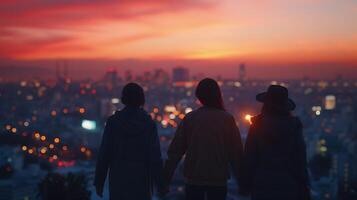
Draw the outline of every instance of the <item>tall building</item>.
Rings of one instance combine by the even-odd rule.
[[[181,67],[177,67],[173,69],[172,76],[173,82],[183,82],[188,81],[190,80],[189,75],[189,70],[187,68]]]
[[[241,83],[242,82],[246,81],[246,68],[245,63],[241,63],[239,66],[239,70],[238,79]]]
[[[105,81],[113,86],[115,86],[116,85],[118,81],[118,77],[116,69],[112,67],[111,67],[107,69],[105,74],[104,77],[104,81]]]

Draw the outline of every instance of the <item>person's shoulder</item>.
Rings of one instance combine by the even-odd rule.
[[[252,117],[251,118],[251,122],[252,124],[256,124],[263,120],[263,115],[261,114],[257,114],[259,115],[256,115]]]
[[[190,118],[195,116],[206,115],[217,115],[226,119],[229,118],[233,118],[233,115],[228,112],[227,111],[222,109],[214,108],[208,107],[210,108],[205,107],[201,107],[199,108],[194,110],[186,114],[185,118]]]
[[[299,128],[303,128],[303,124],[301,120],[298,116],[292,116],[292,119],[294,123],[297,127],[297,128],[301,129]]]
[[[141,110],[141,114],[142,114],[145,121],[151,126],[156,127],[156,123],[148,112],[142,108]]]
[[[196,110],[194,110],[185,114],[184,119],[183,117],[182,121],[186,121],[191,119],[196,115],[200,113],[200,110],[199,112],[197,108]]]

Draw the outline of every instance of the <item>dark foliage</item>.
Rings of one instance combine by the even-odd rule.
[[[39,190],[39,195],[40,199],[45,200],[90,200],[90,191],[87,190],[88,182],[84,174],[80,174],[68,173],[67,175],[63,175],[56,173],[49,173],[39,184],[38,188]]]

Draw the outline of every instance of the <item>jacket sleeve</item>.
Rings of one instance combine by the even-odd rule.
[[[178,164],[182,157],[186,152],[187,148],[186,129],[186,117],[179,125],[176,131],[173,139],[170,145],[167,153],[168,157],[168,158],[165,163],[164,172],[164,180],[166,185],[169,185],[173,176],[175,170]]]
[[[294,166],[298,167],[297,172],[297,177],[301,177],[301,181],[303,185],[308,186],[310,185],[309,176],[307,168],[307,163],[306,146],[303,134],[303,126],[300,120],[301,119],[296,118],[298,130],[297,141],[297,148],[296,150],[297,154],[296,161],[296,165]]]
[[[229,146],[229,156],[231,168],[234,176],[239,184],[240,184],[241,180],[242,172],[243,151],[243,147],[240,133],[239,129],[236,124],[234,118],[232,117],[230,121],[230,126],[229,124],[230,129],[230,133],[228,142]]]
[[[256,128],[257,125],[255,120],[253,118],[253,122],[249,129],[244,149],[243,167],[242,184],[240,184],[241,189],[243,193],[248,193],[248,195],[251,191],[252,181],[258,162],[259,151],[258,150],[258,138]]]
[[[150,143],[150,169],[153,180],[158,189],[161,189],[163,186],[163,176],[162,178],[163,165],[161,153],[160,143],[158,135],[157,127],[155,123],[153,121],[153,127],[151,132]]]
[[[101,143],[97,160],[96,167],[94,183],[95,186],[103,186],[105,181],[110,164],[111,150],[111,145],[110,143],[111,139],[112,123],[110,117],[107,121],[102,138],[102,142]]]

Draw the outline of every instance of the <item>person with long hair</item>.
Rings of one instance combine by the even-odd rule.
[[[298,117],[291,115],[296,106],[294,102],[289,97],[287,88],[277,85],[271,85],[266,92],[261,93],[256,96],[257,101],[262,102],[263,106],[260,114],[252,118],[252,122],[249,131],[245,146],[244,157],[242,185],[244,189],[241,192],[247,195],[250,194],[253,200],[306,200],[310,199],[309,184],[309,179],[307,170],[306,149],[304,140],[302,123]]]
[[[159,191],[163,188],[162,171],[162,163],[159,139],[155,122],[151,118],[143,108],[145,101],[144,91],[141,86],[135,83],[129,83],[123,88],[121,99],[126,108],[118,111],[107,120],[99,153],[96,168],[94,184],[96,188],[97,195],[103,197],[103,186],[109,170],[109,195],[111,200],[150,200],[152,196],[152,190],[155,185]]]
[[[187,114],[178,127],[167,152],[168,156],[164,169],[164,178],[167,189],[170,183],[175,170],[181,158],[185,155],[184,164],[185,190],[187,200],[225,200],[227,193],[227,180],[230,176],[230,167],[236,179],[239,179],[241,175],[241,164],[243,149],[239,130],[232,115],[225,111],[221,91],[217,82],[209,77],[200,81],[196,89],[196,96],[203,106]]]

